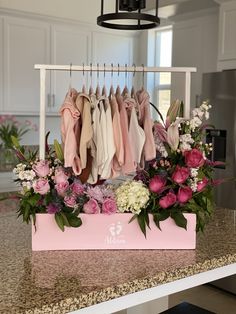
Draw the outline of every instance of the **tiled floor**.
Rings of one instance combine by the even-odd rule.
[[[236,314],[236,296],[232,294],[223,291],[210,285],[204,285],[190,289],[174,294],[169,297],[169,308],[184,301],[194,304],[201,307],[205,309],[216,313],[217,314]]]

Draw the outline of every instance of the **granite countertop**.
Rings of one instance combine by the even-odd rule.
[[[224,209],[217,209],[212,220],[207,227],[204,234],[197,234],[197,250],[151,250],[143,251],[139,250],[129,251],[67,251],[31,252],[31,244],[30,227],[22,223],[15,213],[6,209],[0,212],[0,246],[1,250],[0,259],[0,271],[1,275],[0,288],[0,313],[65,313],[148,288],[223,266],[236,263],[236,227],[235,223],[236,211]],[[12,201],[12,205],[16,208],[17,204]],[[10,208],[9,202],[6,208]]]

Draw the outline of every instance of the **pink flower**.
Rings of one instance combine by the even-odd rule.
[[[60,211],[60,208],[58,204],[54,203],[51,203],[46,207],[47,213],[52,214],[54,214]]]
[[[67,190],[69,186],[69,185],[68,181],[64,181],[66,182],[62,182],[55,185],[55,188],[57,192],[60,196],[64,196],[64,195]]]
[[[185,162],[188,167],[193,168],[197,168],[202,166],[205,162],[203,155],[201,151],[195,148],[189,151],[185,151],[184,155],[185,157]]]
[[[189,176],[189,169],[185,167],[181,167],[178,165],[177,165],[173,174],[172,175],[172,180],[177,183],[180,184],[184,183],[187,179]]]
[[[42,177],[46,177],[49,173],[50,172],[49,163],[47,160],[40,160],[40,161],[36,163],[36,164],[32,166],[32,168],[35,172],[37,176]]]
[[[39,194],[43,195],[47,194],[50,189],[50,187],[47,179],[41,178],[37,180],[33,183],[33,188],[35,193],[39,193]]]
[[[197,191],[200,192],[205,188],[209,181],[205,176],[201,181],[197,183]]]
[[[100,213],[100,209],[97,201],[96,200],[91,198],[87,203],[85,203],[83,207],[83,211],[87,214],[96,214]]]
[[[192,195],[192,191],[190,187],[186,186],[182,187],[180,187],[177,194],[178,201],[181,203],[185,203],[189,201],[191,199]]]
[[[104,199],[103,190],[102,192],[102,187],[96,186],[94,187],[88,187],[87,191],[87,195],[91,198],[96,200],[100,203],[103,203]]]
[[[161,192],[166,183],[166,179],[161,176],[157,175],[155,176],[151,179],[149,183],[149,187],[150,191],[155,192],[153,193],[157,193]]]
[[[73,208],[76,204],[76,198],[73,196],[65,196],[64,198],[64,202],[67,207],[71,207]]]
[[[82,195],[84,192],[84,186],[78,182],[74,182],[71,186],[71,189],[74,194],[78,195]]]
[[[56,169],[55,173],[54,180],[56,184],[63,183],[67,182],[68,177],[65,173],[61,167],[57,168],[59,169]]]
[[[109,199],[109,198],[105,200],[102,205],[102,212],[106,214],[113,214],[117,212],[117,207],[116,203],[113,199]]]
[[[163,208],[167,208],[175,204],[177,199],[175,194],[172,192],[167,192],[169,193],[165,195],[167,196],[162,197],[159,201],[159,205]]]

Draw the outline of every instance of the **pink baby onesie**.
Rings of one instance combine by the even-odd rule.
[[[130,139],[129,134],[129,126],[128,117],[125,104],[124,105],[123,97],[121,94],[120,89],[121,88],[117,87],[116,94],[116,99],[119,107],[120,115],[121,128],[123,141],[124,149],[124,163],[122,166],[122,173],[124,174],[128,174],[134,172],[135,172],[136,168],[132,151]]]
[[[75,89],[70,89],[67,94],[65,98],[64,102],[60,109],[61,119],[61,130],[62,140],[64,148],[64,167],[71,167],[76,175],[79,175],[81,172],[81,162],[77,150],[78,144],[77,140],[80,136],[80,130],[78,126],[78,122],[80,117],[80,112],[76,109],[75,105],[75,101],[78,93]]]

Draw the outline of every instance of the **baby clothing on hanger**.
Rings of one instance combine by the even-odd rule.
[[[61,132],[62,140],[64,151],[64,167],[71,167],[76,175],[80,174],[82,170],[81,163],[78,153],[78,140],[80,137],[80,129],[78,123],[80,116],[80,111],[76,108],[75,103],[78,92],[74,89],[70,89],[67,94],[64,101],[63,105],[60,109],[61,121]]]

